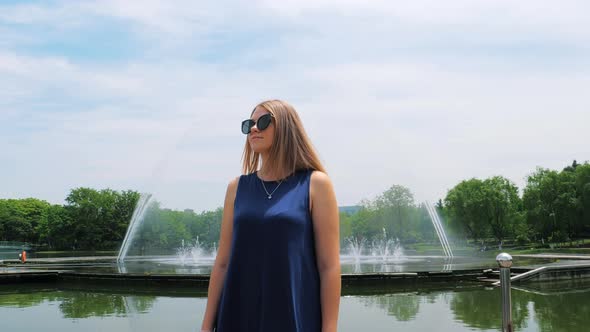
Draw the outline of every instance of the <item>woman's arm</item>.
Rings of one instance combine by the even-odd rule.
[[[320,275],[322,318],[322,332],[336,332],[341,291],[340,257],[339,234],[339,215],[337,203],[332,183],[326,174],[318,171],[314,171],[311,176],[310,193],[310,206],[314,229],[317,265]]]
[[[226,193],[223,212],[218,251],[212,270],[209,283],[207,305],[201,328],[202,331],[213,331],[216,318],[218,305],[226,273],[230,255],[233,224],[233,215],[234,203],[239,177],[229,183]]]

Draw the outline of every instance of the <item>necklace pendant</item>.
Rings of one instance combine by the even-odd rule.
[[[282,184],[283,180],[279,181],[278,185],[270,192],[268,191],[264,182],[262,179],[260,179],[261,183],[266,194],[267,195],[267,199],[270,200],[272,199],[272,195],[276,192],[280,185]]]

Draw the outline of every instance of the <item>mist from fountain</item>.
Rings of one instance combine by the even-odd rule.
[[[436,232],[444,252],[446,256],[450,258],[454,257],[449,241],[439,216],[434,206],[430,204],[430,203],[426,201],[424,203]]]
[[[385,262],[390,261],[397,261],[404,257],[403,251],[399,239],[388,238],[386,231],[383,227],[382,236],[372,241],[371,255],[380,259]]]
[[[347,251],[348,255],[354,258],[355,263],[360,263],[361,256],[363,251],[365,247],[366,240],[365,238],[355,237],[351,237],[346,240],[347,244]]]
[[[133,214],[125,236],[118,254],[117,261],[119,263],[123,262],[127,256],[129,249],[136,234],[145,215],[148,208],[152,202],[153,195],[149,194],[142,194],[139,199]]]
[[[215,243],[212,249],[208,250],[202,245],[197,236],[197,238],[192,245],[185,245],[185,241],[184,238],[181,242],[181,247],[177,248],[176,254],[175,258],[179,261],[181,265],[195,265],[208,264],[213,262],[217,254],[217,248]]]
[[[382,234],[383,235],[373,240],[369,246],[367,244],[367,239],[360,237],[351,237],[346,240],[347,245],[345,250],[345,254],[341,255],[341,261],[352,261],[356,263],[365,262],[399,262],[405,260],[404,252],[399,240],[388,237],[385,228]]]
[[[400,272],[405,271],[411,267],[420,266],[420,269],[437,269],[441,263],[439,259],[444,258],[448,261],[444,264],[449,264],[448,260],[453,254],[440,219],[431,205],[424,203],[444,251],[445,256],[422,256],[415,253],[409,255],[405,253],[400,241],[396,237],[389,235],[384,227],[380,234],[370,239],[355,235],[345,240],[340,257],[341,262],[346,269],[356,273],[367,272]],[[194,240],[181,239],[174,250],[174,243],[170,243],[171,247],[165,249],[162,253],[143,246],[146,241],[144,231],[154,233],[154,226],[159,222],[164,222],[158,214],[159,208],[158,204],[149,193],[140,197],[121,247],[117,260],[121,264],[127,257],[127,261],[149,261],[159,264],[188,268],[192,271],[205,271],[213,265],[217,252],[216,243],[211,246],[200,241],[198,237]],[[452,269],[453,265],[451,264],[443,270]]]

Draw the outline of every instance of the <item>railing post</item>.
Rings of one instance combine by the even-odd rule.
[[[512,256],[507,253],[501,253],[495,258],[500,268],[500,280],[502,299],[502,332],[513,332],[512,318],[511,301],[511,283],[510,268],[512,265]]]

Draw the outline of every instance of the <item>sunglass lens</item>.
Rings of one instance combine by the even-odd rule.
[[[264,130],[270,125],[271,121],[271,115],[269,114],[267,114],[262,116],[258,119],[257,126],[259,130]]]
[[[255,124],[259,130],[261,131],[266,129],[270,124],[272,119],[271,118],[271,114],[265,114],[258,119],[257,122],[251,119],[244,120],[242,123],[241,129],[243,134],[249,134],[251,131],[251,129]]]
[[[244,120],[242,123],[241,129],[243,134],[249,134],[251,130],[251,129],[254,125],[255,124],[253,120],[249,119],[248,120]]]

